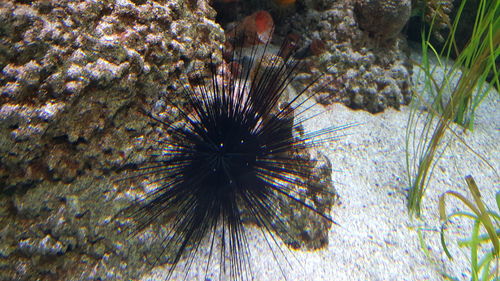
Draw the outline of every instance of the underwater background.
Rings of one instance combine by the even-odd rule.
[[[306,133],[333,126],[354,125],[333,142],[324,144],[306,156],[323,163],[315,172],[336,198],[307,197],[329,213],[336,224],[329,225],[294,207],[281,212],[292,240],[268,243],[272,233],[263,234],[256,222],[247,222],[249,257],[254,280],[497,280],[499,271],[500,153],[500,120],[498,71],[500,48],[500,4],[493,0],[432,1],[406,0],[110,0],[4,0],[0,2],[0,280],[164,280],[171,263],[163,245],[174,215],[168,214],[137,235],[126,235],[122,226],[138,224],[134,219],[116,215],[150,191],[147,179],[122,180],[149,158],[167,132],[141,111],[145,109],[168,124],[180,121],[183,115],[170,103],[186,103],[178,94],[186,83],[195,85],[210,63],[227,64],[232,32],[256,36],[254,44],[268,43],[272,54],[285,39],[297,46],[296,58],[304,64],[286,95],[292,96],[311,83],[306,116],[318,116],[302,124]],[[188,273],[183,270],[187,259],[182,260],[170,280],[232,280],[221,274],[217,260],[207,264],[210,243],[203,244]]]

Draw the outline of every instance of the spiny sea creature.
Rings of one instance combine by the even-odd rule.
[[[145,113],[159,124],[169,136],[165,139],[155,140],[160,153],[154,155],[131,176],[123,180],[147,178],[154,187],[122,212],[139,222],[133,227],[132,235],[140,233],[166,214],[170,216],[171,227],[168,234],[159,238],[164,248],[162,255],[171,255],[171,265],[165,279],[170,280],[177,265],[183,257],[188,259],[183,272],[185,280],[203,241],[209,241],[209,262],[215,255],[220,259],[220,276],[228,276],[229,280],[246,280],[252,278],[248,254],[248,240],[244,220],[256,223],[263,231],[271,234],[272,238],[268,243],[277,243],[276,237],[286,240],[291,236],[282,215],[290,205],[298,206],[328,225],[334,223],[329,213],[330,208],[317,203],[312,194],[320,194],[327,201],[335,197],[334,191],[325,189],[317,175],[312,172],[317,161],[309,156],[308,151],[314,147],[337,140],[340,135],[334,134],[351,126],[329,127],[314,132],[304,132],[301,127],[309,118],[304,115],[310,107],[304,105],[310,98],[305,95],[312,84],[306,87],[290,100],[285,97],[286,90],[300,69],[301,63],[293,58],[293,53],[285,49],[291,45],[284,43],[279,52],[271,60],[267,54],[268,42],[263,46],[252,45],[248,56],[244,56],[242,47],[233,48],[232,60],[239,63],[209,64],[210,79],[199,85],[186,85],[182,92],[185,103],[169,101],[182,117],[181,123],[169,123],[149,113]],[[331,186],[330,168],[327,172],[327,186]],[[220,252],[216,254],[214,243],[220,247]],[[310,184],[316,176],[316,184]]]

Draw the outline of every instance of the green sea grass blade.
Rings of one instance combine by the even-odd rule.
[[[461,212],[454,212],[446,216],[446,214],[444,220],[441,225],[440,232],[440,238],[441,244],[445,253],[450,260],[453,260],[453,258],[447,247],[446,242],[445,236],[444,232],[446,223],[455,217],[465,217],[470,218],[476,220],[477,216],[473,214],[468,212],[464,212],[460,211]],[[443,206],[444,204],[444,198],[443,200]],[[441,216],[441,210],[440,212],[440,218]]]
[[[473,281],[477,281],[478,279],[478,249],[478,243],[479,245],[478,238],[477,238],[479,233],[480,221],[476,220],[474,223],[471,239],[470,249],[471,253],[471,261],[472,279]]]
[[[479,190],[472,176],[467,176],[465,179],[472,194],[478,208],[480,212],[479,216],[478,214],[479,219],[484,226],[486,230],[491,238],[492,243],[494,247],[494,255],[497,256],[500,254],[500,247],[497,235],[489,214],[480,197],[481,197]]]

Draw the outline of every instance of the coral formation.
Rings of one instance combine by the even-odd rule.
[[[396,25],[386,26],[386,22],[394,15],[389,12],[386,17],[373,18],[373,24],[380,27],[384,33],[377,31],[370,37],[369,31],[363,30],[356,14],[366,14],[379,4],[359,5],[354,1],[344,1],[313,0],[303,2],[308,8],[306,13],[291,17],[287,22],[288,30],[294,30],[311,42],[320,38],[326,48],[325,52],[318,56],[311,57],[312,73],[304,73],[301,77],[305,83],[309,82],[314,75],[326,70],[328,74],[324,77],[324,81],[333,81],[322,90],[323,94],[316,96],[319,103],[326,104],[341,102],[353,108],[367,110],[373,113],[380,112],[389,107],[399,108],[402,104],[406,104],[410,101],[411,93],[410,87],[411,67],[406,50],[406,42],[399,32],[404,25],[402,21]],[[403,1],[401,8],[406,13],[409,6],[408,1]]]
[[[270,11],[275,23],[275,37],[294,37],[293,42],[304,46],[300,56],[309,60],[311,68],[306,70],[301,77],[304,83],[310,82],[312,77],[324,71],[329,73],[323,81],[332,81],[317,98],[318,102],[325,104],[341,102],[353,108],[367,110],[373,113],[380,112],[389,107],[399,108],[403,104],[408,104],[411,96],[410,86],[411,67],[407,53],[406,41],[400,33],[409,18],[411,10],[411,1],[389,1],[361,0],[357,1],[305,0],[295,2],[296,13],[288,12],[283,16],[273,10]],[[249,4],[245,1],[231,2],[231,8],[221,5],[217,10],[223,27],[231,25],[231,21],[246,16],[244,8]],[[231,17],[225,18],[225,13],[232,10]]]
[[[34,1],[29,5],[11,1],[2,1],[0,15],[2,21],[1,32],[1,67],[0,85],[1,97],[0,117],[2,121],[0,154],[10,154],[3,162],[0,178],[4,179],[4,186],[12,186],[38,180],[43,178],[16,177],[14,171],[19,170],[21,175],[29,168],[29,163],[38,158],[43,163],[51,162],[63,164],[39,168],[47,171],[49,180],[65,177],[68,182],[74,179],[75,173],[83,173],[86,164],[105,163],[105,159],[89,159],[95,156],[74,157],[72,153],[79,150],[78,146],[90,147],[94,146],[100,150],[113,149],[110,143],[117,139],[130,139],[105,130],[112,125],[117,115],[124,114],[128,107],[142,100],[157,100],[161,92],[165,93],[175,71],[187,68],[198,60],[204,59],[220,46],[224,34],[210,18],[214,18],[214,12],[204,0],[193,6],[191,1],[183,1],[160,3],[149,1],[139,4],[129,1],[104,2],[96,1]],[[128,153],[118,156],[118,151],[111,151],[112,156],[120,158],[127,157]],[[76,163],[65,165],[65,157]],[[57,146],[66,148],[62,152]],[[27,151],[32,152],[21,157]],[[101,132],[100,138],[95,137]]]
[[[144,106],[155,109],[162,108],[174,118],[175,114],[164,107],[161,100],[168,92],[178,74],[209,58],[213,54],[216,59],[221,56],[219,49],[224,39],[223,32],[214,21],[215,12],[206,1],[74,1],[64,0],[16,1],[0,1],[0,118],[0,213],[2,222],[0,254],[0,280],[12,280],[17,278],[36,279],[43,273],[48,279],[69,280],[86,272],[96,278],[118,278],[140,274],[131,257],[126,270],[111,267],[122,257],[113,257],[104,265],[104,259],[116,250],[105,237],[111,239],[117,234],[109,228],[109,216],[116,212],[117,207],[108,201],[114,196],[110,171],[141,158],[147,148],[140,146],[143,134],[152,134],[147,118],[142,118],[137,109]]]

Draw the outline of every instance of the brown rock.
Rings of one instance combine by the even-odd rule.
[[[411,0],[357,0],[355,7],[355,11],[359,26],[365,31],[369,32],[370,36],[382,41],[393,38],[398,35],[410,17],[411,11]]]

